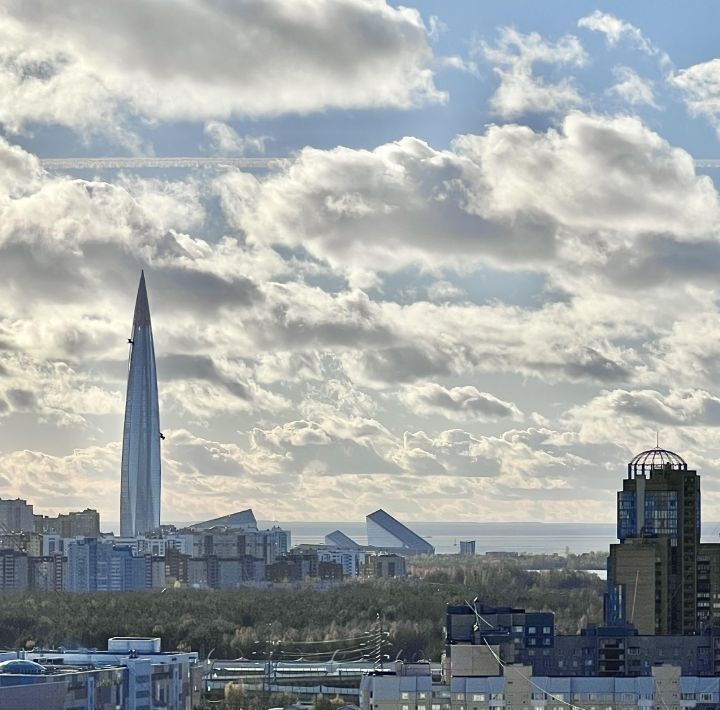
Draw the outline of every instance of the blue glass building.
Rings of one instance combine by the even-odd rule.
[[[145,533],[160,527],[161,469],[158,390],[152,329],[144,273],[141,274],[137,295],[130,341],[130,354],[122,451],[120,516],[122,537],[131,537]]]

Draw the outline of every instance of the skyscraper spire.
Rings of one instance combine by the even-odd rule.
[[[151,326],[150,314],[145,281],[144,270],[141,270],[141,275],[136,300],[133,322],[133,327],[141,325]]]
[[[121,474],[121,498],[120,503],[121,533],[122,537],[132,537],[150,531],[160,526],[160,504],[161,482],[159,412],[156,368],[149,306],[144,275],[141,271],[135,307],[130,345],[131,349],[129,366],[123,439]]]

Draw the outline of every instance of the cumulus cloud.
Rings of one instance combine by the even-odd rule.
[[[249,154],[264,154],[267,136],[240,135],[228,124],[218,121],[207,121],[204,125],[204,132],[210,141],[212,151],[224,155],[231,156],[236,155],[243,156]]]
[[[467,298],[467,293],[462,289],[447,280],[439,280],[432,283],[427,289],[427,298],[432,301],[448,302],[452,301],[463,300]]]
[[[505,418],[521,419],[523,415],[514,403],[501,400],[493,395],[479,391],[475,386],[465,386],[448,388],[436,383],[430,383],[423,385],[406,387],[400,394],[401,401],[414,413],[422,415],[438,415],[461,421],[475,420],[482,421],[492,421]]]
[[[713,125],[720,136],[720,59],[716,58],[709,61],[697,64],[680,71],[670,78],[671,83],[681,90],[686,105],[691,114],[705,118]]]
[[[596,9],[591,15],[585,16],[578,20],[578,27],[602,33],[610,46],[615,46],[622,42],[626,42],[630,45],[649,55],[657,55],[659,51],[640,29],[625,20]]]
[[[608,392],[594,399],[586,405],[575,410],[576,416],[580,417],[587,413],[598,418],[620,416],[668,426],[696,426],[701,425],[720,426],[720,399],[703,390],[673,390],[665,394],[655,390],[624,390],[620,389]]]
[[[710,179],[695,174],[692,159],[633,118],[573,113],[555,128],[543,131],[515,125],[491,126],[481,135],[462,135],[445,151],[411,138],[366,150],[304,150],[262,177],[229,171],[213,182],[122,179],[113,184],[48,175],[28,153],[0,142],[0,423],[6,441],[14,441],[22,421],[46,422],[48,454],[0,452],[0,469],[9,481],[21,465],[28,469],[11,494],[26,495],[52,507],[51,493],[42,493],[54,467],[70,477],[117,481],[127,337],[139,269],[146,267],[161,382],[167,512],[176,519],[249,505],[291,517],[293,506],[276,500],[278,485],[292,486],[310,517],[325,518],[328,506],[357,517],[383,504],[381,490],[393,486],[416,519],[475,513],[465,498],[508,502],[501,515],[523,513],[528,500],[580,500],[608,498],[611,516],[613,484],[597,480],[597,461],[618,472],[640,441],[653,441],[659,418],[682,423],[678,449],[694,440],[711,451],[717,332],[718,197]],[[500,280],[508,269],[540,274],[537,297],[515,305],[459,291],[474,269],[491,265]],[[410,268],[422,270],[429,298],[393,300],[393,286]],[[593,401],[602,391],[630,393],[626,407],[594,404],[599,416],[567,414],[572,403]],[[463,430],[407,427],[409,405],[462,424]],[[215,237],[206,236],[210,206],[217,196],[229,221]],[[501,430],[522,415],[522,410],[542,409],[542,427]],[[86,466],[93,452],[71,454],[70,447],[92,437],[99,442],[97,472]],[[97,496],[106,511],[117,509],[117,491],[106,486]],[[681,384],[671,398],[660,382],[671,372]],[[78,483],[61,505],[87,498]],[[22,438],[17,448],[38,445]],[[549,512],[538,502],[537,517]]]
[[[276,0],[256,0],[235,6],[219,2],[202,3],[195,0],[178,4],[165,0],[149,4],[136,0],[125,3],[83,1],[59,5],[50,1],[31,4],[13,0],[6,3],[0,34],[0,121],[9,131],[19,131],[35,123],[60,124],[82,132],[105,132],[132,144],[133,136],[124,127],[124,119],[136,116],[150,121],[223,120],[233,116],[255,116],[318,111],[332,107],[344,108],[386,106],[405,108],[445,99],[433,83],[433,56],[427,31],[417,10],[391,7],[382,0],[299,0],[290,4]]]
[[[464,270],[483,264],[541,269],[551,260],[568,261],[591,272],[595,268],[610,274],[613,255],[621,253],[627,268],[642,270],[643,259],[653,260],[655,241],[664,238],[690,252],[693,243],[711,248],[715,244],[720,210],[717,193],[709,177],[696,175],[691,155],[672,146],[633,117],[607,117],[571,112],[557,129],[540,132],[518,125],[490,126],[483,135],[459,135],[450,150],[438,150],[417,139],[407,138],[369,150],[341,148],[325,151],[309,148],[265,179],[230,172],[215,183],[226,215],[255,244],[271,244],[303,250],[345,272],[355,285],[373,284],[378,271],[392,271],[414,264],[430,270],[442,265]]]
[[[556,82],[548,82],[532,73],[535,64],[582,66],[588,59],[576,37],[564,36],[556,43],[547,42],[537,33],[523,34],[512,28],[501,28],[499,39],[495,45],[482,43],[481,48],[486,60],[494,65],[494,70],[500,80],[500,85],[490,100],[490,107],[502,118],[513,119],[528,113],[556,113],[582,104],[583,100],[571,80],[563,79]]]
[[[622,66],[617,67],[613,70],[617,83],[608,92],[616,95],[631,105],[646,105],[655,108],[659,108],[655,101],[652,83],[648,80],[642,78],[635,71],[629,67]]]

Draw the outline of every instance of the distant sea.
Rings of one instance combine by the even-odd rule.
[[[609,544],[616,541],[616,524],[515,523],[431,522],[405,523],[415,532],[434,546],[437,553],[451,554],[459,553],[459,541],[472,540],[476,541],[476,553],[481,554],[490,551],[508,551],[536,553],[564,553],[568,550],[575,553],[607,549]],[[318,522],[298,522],[276,523],[291,530],[293,544],[323,542],[326,534],[338,529],[360,544],[368,544],[365,521],[344,523]],[[263,520],[263,526],[273,524]]]
[[[574,553],[608,550],[609,545],[616,542],[616,525],[612,523],[538,523],[425,522],[406,522],[410,528],[433,545],[437,553],[451,554],[459,552],[459,541],[464,540],[475,540],[477,555],[490,551],[508,551],[550,554],[554,553],[563,554],[567,551]],[[366,522],[330,522],[276,521],[258,520],[259,527],[266,528],[276,525],[291,531],[292,545],[323,543],[325,535],[338,529],[360,544],[367,544]],[[719,542],[720,523],[705,522],[702,542]],[[102,525],[103,530],[119,530],[119,524],[111,521]],[[179,527],[188,522],[172,522]]]

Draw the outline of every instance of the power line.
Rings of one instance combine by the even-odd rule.
[[[536,689],[548,696],[551,699],[565,705],[573,710],[587,710],[570,702],[559,696],[554,695],[534,681],[528,676],[523,673],[517,666],[506,664],[489,644],[486,638],[482,637],[482,641],[504,671],[510,669]],[[663,705],[665,710],[670,710],[658,685],[657,679],[655,679],[655,695],[657,695]],[[481,620],[493,629],[495,627],[481,616],[475,607],[466,601],[467,606],[472,610],[476,617],[476,620]]]

